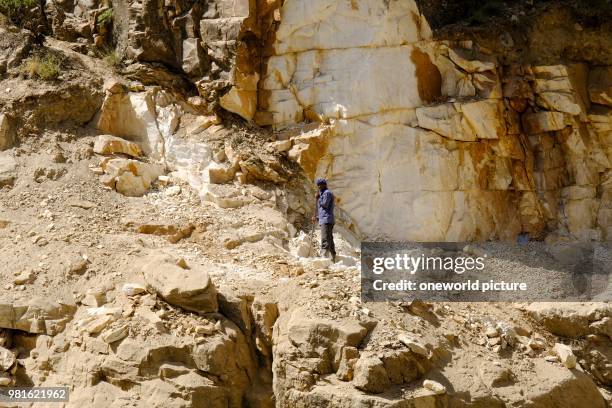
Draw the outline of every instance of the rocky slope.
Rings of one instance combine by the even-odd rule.
[[[360,301],[359,239],[513,241],[520,232],[545,241],[518,248],[498,242],[494,267],[509,275],[528,270],[545,277],[557,254],[547,244],[592,240],[602,263],[609,266],[612,219],[611,65],[605,24],[575,28],[570,11],[544,10],[530,21],[530,51],[525,53],[515,31],[499,26],[500,35],[459,27],[440,29],[425,1],[397,0],[136,1],[121,0],[112,2],[41,2],[0,23],[0,247],[6,261],[0,266],[0,386],[69,386],[71,407],[584,407],[606,407],[610,402],[612,317],[608,303],[520,304],[393,302],[365,304]],[[316,234],[310,235],[312,178],[327,176],[338,199],[339,262],[316,257]],[[582,34],[586,50],[578,51],[574,37],[561,35],[540,59],[535,51],[556,19]],[[489,251],[493,244],[482,243],[465,251]]]

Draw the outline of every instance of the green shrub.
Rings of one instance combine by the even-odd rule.
[[[42,57],[38,56],[34,56],[27,59],[22,66],[22,72],[32,78],[38,78],[44,80],[49,80],[56,79],[60,73],[60,61],[54,55],[48,54]]]
[[[0,10],[6,11],[9,15],[26,8],[32,7],[37,4],[37,0],[0,0]]]
[[[113,9],[111,8],[107,8],[99,14],[98,15],[96,20],[99,25],[107,25],[111,23],[112,23],[113,17]]]

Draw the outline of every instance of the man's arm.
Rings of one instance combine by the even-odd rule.
[[[329,191],[325,191],[322,196],[322,198],[321,207],[327,210],[330,208],[333,197],[331,192]]]

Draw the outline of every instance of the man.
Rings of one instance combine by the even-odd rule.
[[[319,190],[316,195],[317,207],[315,218],[319,223],[321,231],[321,247],[324,252],[324,256],[327,257],[331,256],[332,261],[335,262],[336,253],[333,239],[334,215],[334,197],[331,191],[327,187],[327,180],[320,178],[315,181]]]

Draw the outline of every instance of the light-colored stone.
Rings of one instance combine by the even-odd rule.
[[[143,267],[144,278],[148,289],[156,293],[166,301],[171,304],[187,310],[202,313],[216,312],[218,309],[217,292],[205,268],[200,266],[193,266],[189,269],[185,269],[178,266],[169,256],[159,256],[154,258]]]
[[[220,184],[227,183],[233,180],[237,170],[226,163],[218,163],[212,162],[206,169],[207,174],[209,182],[215,184]]]
[[[0,386],[8,386],[12,384],[13,383],[13,379],[8,374],[4,373],[0,373]]]
[[[102,131],[114,135],[141,142],[143,149],[147,155],[154,154],[160,155],[161,149],[161,136],[156,123],[156,116],[153,98],[153,94],[145,92],[141,93],[128,92],[130,93],[117,93],[107,95],[100,112],[97,124],[97,128]]]
[[[496,69],[496,63],[489,61],[490,62],[485,61],[473,60],[468,59],[467,54],[469,51],[458,49],[449,49],[448,52],[449,57],[453,62],[464,70],[471,73],[489,71]]]
[[[26,284],[31,283],[35,280],[36,276],[34,272],[31,270],[27,270],[20,273],[13,279],[13,283],[16,285],[22,285]]]
[[[144,285],[137,283],[127,283],[123,285],[122,290],[123,293],[128,296],[134,296],[146,293],[146,289]]]
[[[367,357],[363,356],[356,361],[354,368],[354,372],[353,385],[357,388],[370,393],[382,393],[391,384],[382,361],[379,358],[371,356]]]
[[[432,380],[427,379],[423,381],[423,387],[426,389],[431,391],[437,395],[441,395],[446,393],[446,387],[443,385],[437,382]]]
[[[100,307],[106,303],[106,297],[104,292],[99,290],[88,290],[85,296],[81,301],[82,304],[87,306],[94,307]]]
[[[109,135],[101,135],[96,138],[94,145],[94,152],[103,155],[110,155],[118,153],[125,154],[137,158],[142,155],[142,151],[139,145],[137,144],[115,136]]]
[[[200,116],[196,116],[196,117],[187,123],[185,129],[188,134],[198,134],[204,131],[214,125],[217,125],[221,123],[219,117],[215,115],[207,116]]]
[[[101,335],[103,341],[109,344],[114,343],[127,337],[129,333],[129,326],[126,324],[124,324],[115,328],[111,328],[104,331]]]
[[[163,174],[163,169],[162,165],[141,162],[136,160],[118,158],[102,161],[101,166],[106,175],[104,177],[104,182],[115,189],[121,194],[132,197],[139,197],[144,195],[149,189],[151,185],[159,176]]]
[[[430,353],[426,346],[417,341],[413,339],[408,335],[403,333],[398,336],[398,340],[403,344],[409,348],[413,353],[428,357]]]
[[[91,316],[79,322],[79,326],[81,327],[81,332],[91,334],[96,334],[101,332],[111,323],[116,320],[115,316],[108,314],[103,315]]]
[[[222,107],[230,112],[235,113],[247,120],[252,120],[255,114],[257,107],[257,91],[253,90],[241,90],[236,87],[232,87],[231,90],[220,98],[220,104]]]
[[[10,350],[7,349],[3,347],[0,347],[0,371],[9,371],[16,361],[16,357],[14,353]]]
[[[238,208],[243,206],[252,201],[252,198],[241,195],[239,191],[232,186],[226,185],[218,185],[212,184],[206,186],[204,189],[202,198],[206,201],[212,202],[221,208]]]
[[[559,358],[562,364],[566,367],[570,369],[575,368],[577,363],[577,359],[569,346],[560,343],[556,343],[553,349],[555,353]]]

